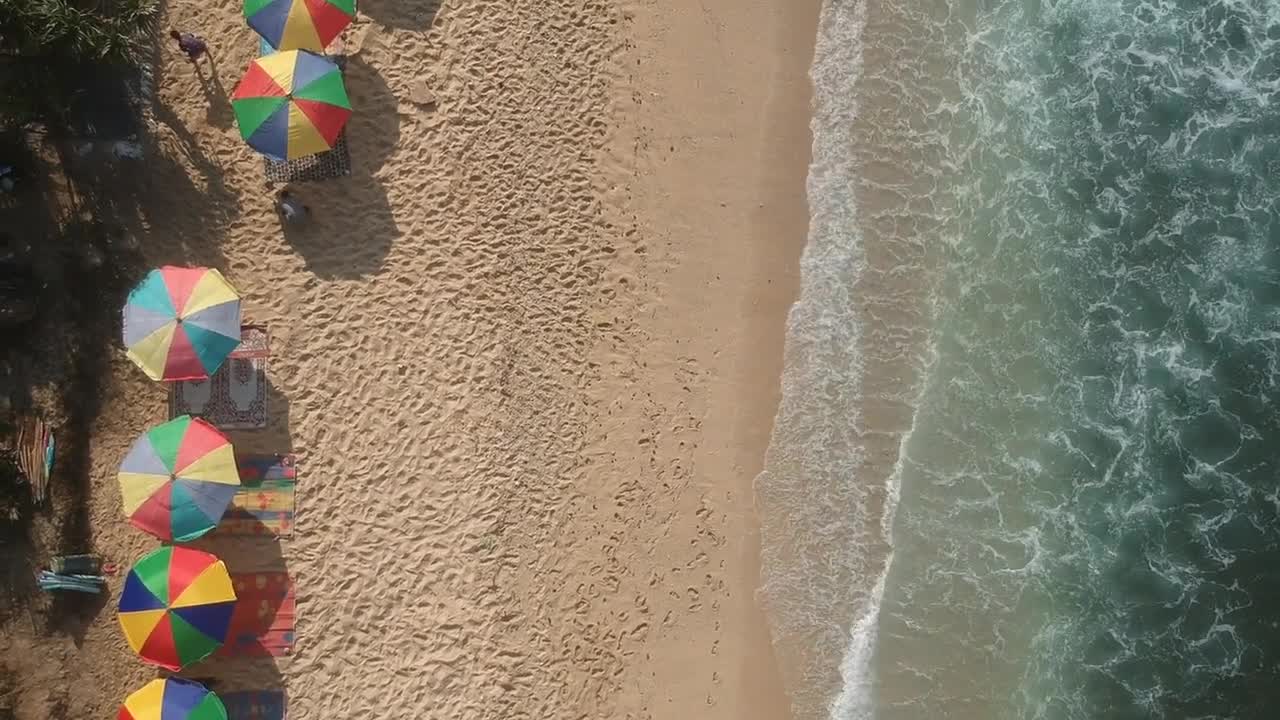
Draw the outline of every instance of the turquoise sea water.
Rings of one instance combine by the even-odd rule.
[[[1280,206],[1280,3],[1257,0],[956,0],[895,7],[829,0],[815,63],[815,165],[808,188],[815,219],[805,260],[803,294],[791,317],[783,404],[759,492],[766,548],[762,595],[780,645],[805,644],[805,668],[789,682],[801,717],[1044,719],[1280,717]],[[860,439],[876,421],[858,410],[877,389],[866,373],[868,300],[846,292],[875,264],[861,248],[868,220],[887,208],[927,215],[927,222],[901,223],[899,241],[920,246],[923,340],[903,349],[902,363],[916,369],[895,392],[912,403],[893,469],[867,488]],[[907,156],[905,188],[926,187],[932,201],[922,206],[906,189],[887,199],[866,180],[876,153]],[[900,122],[871,129],[859,116],[899,97]],[[860,432],[831,443],[846,423]]]

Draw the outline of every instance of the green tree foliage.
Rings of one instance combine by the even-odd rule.
[[[0,128],[21,126],[34,121],[56,121],[67,109],[61,91],[85,63],[132,64],[152,36],[159,12],[157,0],[0,0]]]
[[[0,52],[11,55],[43,58],[51,60],[130,62],[152,30],[158,14],[157,0],[0,0]]]

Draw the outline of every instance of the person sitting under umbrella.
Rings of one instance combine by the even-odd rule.
[[[276,195],[276,208],[286,222],[292,224],[298,224],[310,217],[310,209],[292,196],[287,189],[281,189]]]

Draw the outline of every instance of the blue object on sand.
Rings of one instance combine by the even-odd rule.
[[[78,575],[54,573],[43,569],[37,576],[37,584],[44,591],[71,591],[92,594],[100,594],[105,584],[105,578],[97,575]]]
[[[276,690],[252,690],[223,693],[219,694],[227,711],[228,720],[283,720],[286,716],[286,700],[283,692]]]

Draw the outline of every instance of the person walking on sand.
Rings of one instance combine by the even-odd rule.
[[[177,30],[171,29],[169,34],[177,43],[180,50],[187,54],[189,61],[194,64],[202,56],[207,52],[208,47],[205,41],[200,37],[192,33],[181,33]]]
[[[287,189],[281,189],[276,195],[276,208],[286,223],[293,224],[298,224],[310,217],[310,209],[291,195]]]

